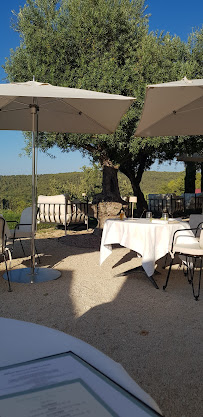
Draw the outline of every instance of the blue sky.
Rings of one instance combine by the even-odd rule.
[[[203,5],[203,0],[197,0],[193,3],[188,0],[149,0],[145,3],[148,4],[148,11],[151,15],[149,20],[150,30],[164,30],[164,32],[170,32],[171,34],[180,36],[182,40],[186,41],[188,36],[194,28],[202,27]],[[0,131],[0,175],[4,175],[31,174],[31,160],[25,156],[19,157],[24,145],[23,135],[19,132],[7,131]],[[0,83],[4,83],[6,76],[1,66],[5,63],[5,58],[9,57],[11,48],[15,49],[19,44],[19,39],[18,34],[11,29],[11,19],[12,15],[11,10],[19,11],[19,7],[25,4],[25,0],[11,0],[1,2],[0,33],[1,42],[0,53]],[[57,157],[53,160],[39,152],[38,161],[38,174],[49,173],[79,171],[85,165],[89,165],[89,159],[82,157],[80,152],[63,153],[56,148],[51,152]],[[155,163],[151,169],[163,171],[171,171],[173,170],[180,171],[184,169],[183,163],[178,162],[171,165],[167,164],[163,164],[158,167]]]

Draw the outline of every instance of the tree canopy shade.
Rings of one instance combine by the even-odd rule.
[[[149,33],[146,2],[143,0],[27,0],[25,5],[14,16],[13,28],[19,32],[21,40],[20,46],[14,51],[6,61],[5,67],[9,81],[25,81],[32,78],[33,73],[37,81],[46,82],[57,85],[81,88],[136,97],[136,101],[122,120],[115,134],[108,136],[57,134],[41,134],[39,145],[45,152],[55,144],[65,152],[77,149],[91,156],[93,162],[100,162],[104,173],[101,199],[119,201],[120,197],[117,181],[117,168],[131,180],[134,195],[138,195],[138,205],[141,211],[145,201],[139,185],[143,174],[158,157],[160,161],[173,158],[180,149],[195,152],[194,144],[202,146],[201,138],[196,141],[183,138],[170,137],[164,138],[135,138],[134,133],[141,114],[144,98],[146,85],[180,79],[186,75],[188,79],[201,77],[202,69],[201,59],[202,55],[202,30],[194,32],[186,44],[177,37],[172,38],[169,33]]]

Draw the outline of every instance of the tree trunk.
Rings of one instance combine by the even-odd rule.
[[[121,202],[121,198],[119,189],[118,180],[118,169],[113,166],[105,165],[104,164],[103,171],[103,176],[102,185],[104,197],[104,201],[110,201]]]
[[[93,205],[102,201],[107,202],[113,202],[126,203],[121,199],[118,182],[118,169],[114,166],[113,165],[111,161],[107,160],[106,159],[104,163],[103,161],[103,170],[102,189],[102,193],[98,194],[96,194],[93,200]]]
[[[142,216],[147,209],[148,208],[147,201],[145,200],[143,192],[141,190],[140,185],[138,181],[137,182],[135,177],[134,180],[131,181],[131,183],[133,190],[134,195],[137,196],[137,214],[138,216]]]
[[[137,196],[137,214],[138,216],[142,216],[147,209],[147,202],[145,199],[140,187],[140,183],[145,169],[145,156],[143,156],[138,168],[136,172],[135,171],[130,165],[120,165],[120,171],[128,177],[131,183],[134,195]]]
[[[92,202],[93,206],[97,207],[97,215],[96,215],[98,222],[98,228],[103,228],[104,223],[106,219],[118,216],[121,209],[123,205],[126,205],[126,202],[121,199],[118,182],[118,169],[108,160],[104,160],[102,166],[103,164],[102,193],[95,195]]]
[[[138,178],[137,177],[125,174],[129,179],[131,183],[133,191],[133,195],[136,196],[137,196],[137,213],[138,217],[142,216],[147,209],[147,203],[144,197],[144,195],[140,187],[140,182]]]

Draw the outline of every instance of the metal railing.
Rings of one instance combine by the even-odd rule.
[[[171,196],[167,198],[148,198],[147,203],[148,201],[148,207],[149,211],[154,212],[159,212],[166,211],[171,215],[175,212],[180,211],[184,212],[187,210],[202,210],[203,206],[203,196],[196,196],[195,194],[188,200],[185,196],[177,197]]]

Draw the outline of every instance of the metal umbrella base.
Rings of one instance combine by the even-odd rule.
[[[24,283],[36,283],[45,282],[57,279],[61,276],[61,272],[57,270],[49,268],[35,268],[34,273],[33,275],[32,270],[31,268],[23,268],[21,269],[16,269],[8,271],[10,280],[11,282]],[[6,272],[3,276],[4,280],[8,280],[8,279]]]

